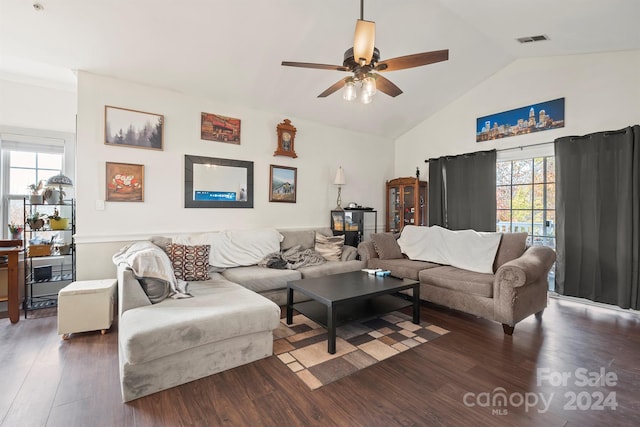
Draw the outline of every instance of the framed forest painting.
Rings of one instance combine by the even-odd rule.
[[[163,127],[164,119],[163,115],[110,106],[105,106],[105,145],[121,146],[159,150],[163,150],[163,137],[164,131]]]

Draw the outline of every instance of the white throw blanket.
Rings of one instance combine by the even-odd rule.
[[[120,249],[112,258],[114,264],[119,265],[123,264],[132,270],[134,274],[137,278],[153,278],[163,280],[169,283],[171,288],[171,292],[170,297],[175,299],[192,297],[187,291],[188,282],[176,279],[168,255],[159,247],[149,241],[140,241],[128,245]]]
[[[411,259],[431,262],[439,264],[448,265],[463,269],[481,273],[493,273],[493,265],[501,237],[501,233],[491,233],[477,232],[473,230],[463,230],[453,231],[437,226],[426,227],[412,226],[405,226],[398,241],[401,250]]]
[[[280,251],[280,243],[284,237],[274,228],[246,230],[229,230],[216,232],[177,236],[173,238],[173,243],[189,245],[211,245],[209,264],[215,267],[222,268],[256,265],[266,256],[272,253]]]

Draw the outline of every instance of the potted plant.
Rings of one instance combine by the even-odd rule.
[[[12,223],[8,224],[9,231],[11,236],[11,239],[18,240],[22,240],[22,233],[24,229],[23,225],[18,225],[12,222]]]
[[[43,195],[39,193],[42,191],[42,190],[44,182],[42,179],[38,184],[31,184],[27,187],[31,191],[30,198],[30,203],[33,204],[42,204],[43,202]]]
[[[28,216],[27,217],[27,223],[28,223],[31,230],[38,230],[44,227],[46,215],[40,213],[36,211]]]
[[[49,204],[59,204],[60,202],[60,198],[65,196],[66,194],[63,189],[61,192],[58,188],[52,187],[47,187],[44,191],[43,196],[44,194],[44,200]]]
[[[60,217],[59,212],[57,208],[55,208],[53,214],[48,216],[50,226],[52,230],[63,230],[67,228],[68,226],[68,218],[66,218]]]

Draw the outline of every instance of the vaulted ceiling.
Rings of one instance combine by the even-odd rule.
[[[72,70],[83,70],[243,106],[303,118],[346,129],[396,138],[517,58],[640,49],[640,0],[395,0],[365,0],[364,19],[376,21],[376,42],[382,60],[425,51],[449,49],[449,61],[384,74],[405,92],[394,99],[379,92],[371,105],[343,101],[340,91],[324,99],[316,96],[348,74],[344,72],[282,67],[282,60],[342,65],[344,51],[352,45],[355,22],[360,14],[360,0],[188,0],[184,1],[166,0],[38,0],[42,10],[34,9],[34,0],[0,0],[0,78],[46,80],[66,87],[75,83]],[[516,37],[546,35],[551,40],[521,44]]]

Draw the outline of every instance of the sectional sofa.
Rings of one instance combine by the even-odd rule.
[[[125,257],[117,256],[118,270],[119,320],[118,329],[120,376],[122,397],[125,402],[257,360],[271,355],[273,343],[272,331],[278,326],[280,318],[280,305],[286,304],[286,287],[288,281],[364,269],[364,262],[356,259],[357,249],[344,245],[337,259],[296,269],[275,269],[248,263],[259,259],[270,245],[282,251],[314,248],[320,238],[332,238],[331,229],[310,229],[306,230],[270,230],[266,232],[238,232],[226,241],[223,234],[209,233],[194,235],[152,238],[153,247],[162,248],[174,242],[193,245],[208,244],[213,265],[206,265],[208,280],[190,281],[187,290],[191,297],[185,298],[165,297],[169,293],[153,290],[154,282],[146,278],[136,277],[132,264],[122,261]],[[159,248],[144,261],[150,272],[161,270],[154,253],[165,253]],[[259,236],[266,236],[270,241],[266,245]],[[278,241],[273,242],[273,234],[280,236]],[[303,295],[295,295],[296,299],[301,300]]]
[[[545,246],[526,246],[527,233],[482,233],[481,237],[493,238],[493,243],[485,248],[480,247],[477,256],[486,258],[485,266],[478,268],[474,259],[459,259],[458,255],[464,255],[472,249],[465,244],[456,246],[453,242],[457,233],[435,227],[420,227],[408,226],[403,229],[402,234],[380,233],[373,235],[371,240],[360,243],[358,250],[361,260],[367,262],[367,268],[379,268],[390,271],[392,275],[420,281],[420,299],[502,323],[504,334],[512,335],[516,323],[533,314],[540,318],[547,304],[548,274],[556,259],[555,250]],[[405,234],[412,234],[411,242],[404,241],[405,246],[417,246],[413,259],[401,248]],[[477,272],[461,266],[465,263],[471,263]],[[457,258],[452,266],[446,260],[447,256]]]

